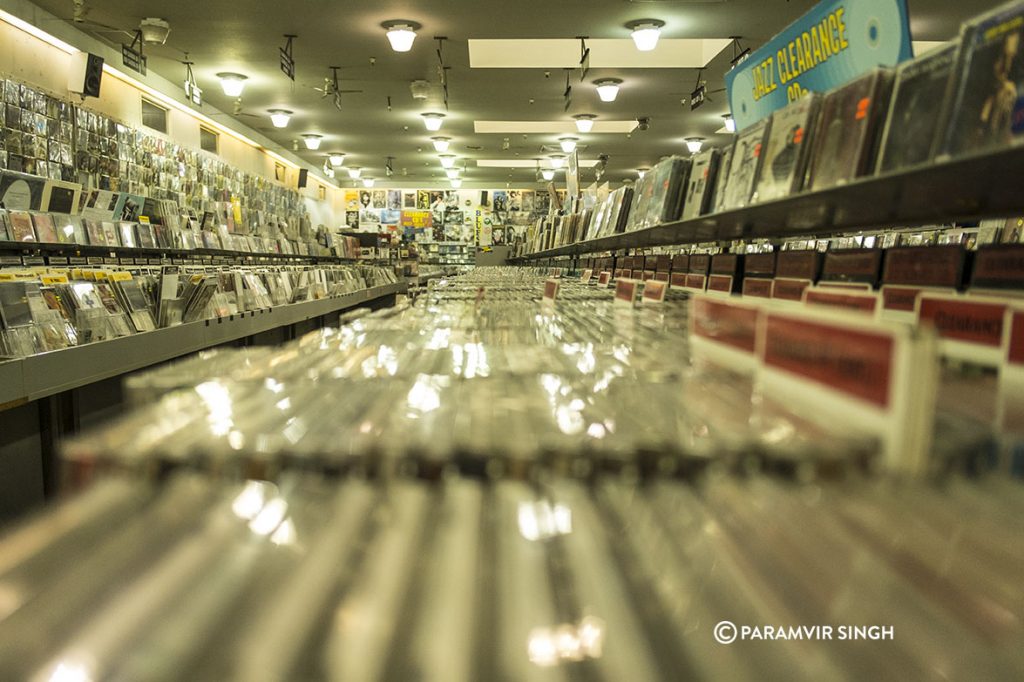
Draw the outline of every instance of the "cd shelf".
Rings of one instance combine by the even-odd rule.
[[[962,222],[1024,214],[1024,194],[1020,190],[1019,178],[1024,174],[1024,148],[1010,148],[878,176],[866,177],[845,185],[821,191],[800,193],[783,199],[595,239],[565,245],[516,257],[512,263],[561,256],[634,248],[691,244],[744,239],[788,238],[801,235],[822,237],[881,227],[907,227],[957,221]]]
[[[364,262],[377,259],[358,259],[316,254],[299,254],[267,253],[211,249],[176,249],[67,244],[0,242],[0,257],[17,258],[43,257],[52,259],[73,258],[98,259],[134,259],[136,264],[160,264],[152,261],[175,262],[215,260],[219,263],[227,260],[245,262],[270,262],[287,264]],[[19,263],[7,263],[0,260],[0,265],[15,265]],[[99,264],[92,260],[87,264]]]
[[[367,302],[404,292],[407,283],[401,282],[353,292],[343,296],[280,306],[196,322],[7,361],[0,363],[0,406],[10,406],[50,396],[187,354],[354,307]]]

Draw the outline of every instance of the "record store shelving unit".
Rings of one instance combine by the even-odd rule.
[[[619,234],[570,244],[520,256],[511,261],[522,264],[568,256],[646,247],[694,244],[746,239],[778,239],[798,237],[824,237],[876,228],[906,227],[1004,217],[1024,214],[1024,193],[1020,184],[1024,173],[1024,149],[1019,146],[883,175],[862,178],[848,184],[821,191],[800,193],[786,198]]]
[[[407,283],[403,281],[334,297],[279,306],[186,324],[7,361],[0,361],[0,463],[9,474],[6,487],[0,480],[0,519],[41,501],[39,493],[49,494],[57,489],[56,451],[62,438],[87,427],[102,416],[105,410],[116,409],[121,401],[121,377],[127,373],[197,351],[227,344],[252,344],[265,340],[277,342],[334,321],[340,313],[358,307],[383,307],[393,303],[397,294],[407,291]],[[9,489],[13,482],[38,482],[41,491],[22,484]]]

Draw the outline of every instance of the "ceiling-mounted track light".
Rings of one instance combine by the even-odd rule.
[[[605,78],[594,81],[599,97],[604,102],[613,102],[617,97],[619,88],[623,81],[616,78]]]
[[[382,23],[382,27],[386,29],[386,36],[393,50],[397,52],[406,52],[410,51],[416,36],[416,32],[421,26],[419,23],[406,20],[393,20]]]
[[[664,22],[656,19],[642,19],[627,23],[626,28],[630,29],[636,48],[640,51],[651,51],[656,48]]]
[[[450,138],[444,137],[432,137],[431,140],[434,148],[436,152],[443,153],[448,151],[450,144]]]
[[[273,109],[268,111],[273,126],[277,128],[286,128],[293,112],[281,109]]]
[[[444,114],[436,113],[423,113],[421,116],[428,131],[435,132],[441,129],[445,116]]]
[[[313,151],[318,150],[323,139],[321,135],[315,134],[304,134],[302,137],[307,149]]]
[[[215,75],[219,79],[223,91],[226,96],[233,97],[240,97],[248,80],[247,76],[241,74],[230,72],[222,72]]]
[[[574,137],[563,137],[558,140],[561,147],[562,151],[568,154],[572,153],[576,148],[578,139]]]
[[[592,130],[596,116],[591,114],[579,114],[574,116],[575,122],[578,132],[583,133],[588,133]]]

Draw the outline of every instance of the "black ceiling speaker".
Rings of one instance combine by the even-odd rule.
[[[298,182],[298,188],[303,188],[307,186],[308,174],[308,170],[304,168],[299,169]]]
[[[99,97],[103,70],[104,59],[99,56],[85,52],[80,52],[70,56],[70,66],[68,84],[69,92],[77,93],[85,97]]]

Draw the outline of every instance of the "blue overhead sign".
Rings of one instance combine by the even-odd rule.
[[[808,92],[823,92],[841,85],[877,66],[891,66],[913,57],[906,0],[824,0],[727,73],[725,77],[731,111],[738,130],[754,123]]]

